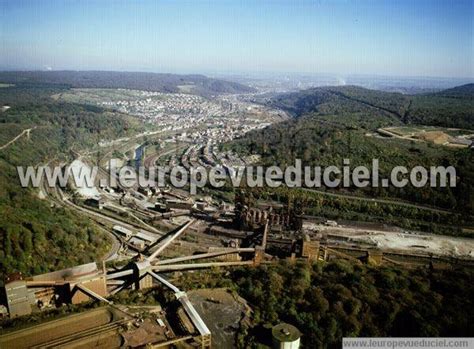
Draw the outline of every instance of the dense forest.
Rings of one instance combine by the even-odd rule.
[[[460,183],[456,188],[405,188],[401,191],[394,188],[360,189],[349,194],[383,198],[394,198],[453,210],[449,212],[433,212],[410,207],[375,204],[370,202],[328,197],[301,189],[262,190],[254,193],[255,199],[273,200],[306,207],[307,213],[326,217],[360,220],[375,220],[428,231],[459,234],[457,224],[472,225],[474,165],[472,149],[454,150],[426,143],[367,136],[379,127],[407,124],[419,119],[431,125],[444,124],[453,112],[461,117],[448,123],[472,123],[472,110],[463,110],[470,105],[465,97],[454,97],[452,91],[442,96],[425,95],[414,98],[396,94],[384,101],[386,93],[376,91],[370,96],[362,96],[359,88],[348,87],[344,89],[323,89],[313,97],[300,99],[292,94],[291,101],[282,97],[272,103],[292,113],[295,118],[249,134],[226,146],[244,154],[260,153],[265,165],[290,165],[296,157],[311,165],[341,164],[343,158],[350,158],[352,166],[370,163],[372,158],[379,158],[382,176],[394,165],[455,165]],[[237,342],[240,348],[252,348],[268,343],[268,331],[271,326],[283,320],[296,326],[303,332],[302,342],[305,348],[339,347],[343,336],[468,336],[474,333],[472,309],[474,296],[474,275],[472,269],[434,270],[428,269],[406,270],[393,267],[375,267],[335,260],[328,263],[281,262],[256,268],[238,268],[224,273],[215,270],[181,274],[177,282],[184,290],[199,287],[227,287],[246,299],[253,310],[250,324],[240,327]],[[19,83],[14,86],[0,88],[0,103],[12,107],[0,113],[0,145],[5,144],[25,129],[35,127],[29,138],[23,137],[0,152],[0,276],[14,271],[35,274],[83,263],[99,258],[106,253],[109,243],[105,235],[91,222],[64,208],[38,198],[38,191],[21,188],[14,167],[69,159],[77,152],[96,144],[98,140],[129,135],[137,131],[140,126],[137,120],[128,116],[94,107],[54,101],[51,96],[67,89],[68,85]],[[145,293],[131,292],[117,295],[117,302],[157,303],[163,301],[163,291],[159,288]],[[436,107],[441,99],[448,106],[451,100],[458,106],[446,112]],[[441,114],[430,113],[431,108]]]
[[[466,85],[432,94],[420,95],[410,95],[372,90],[356,86],[322,87],[291,93],[283,94],[255,101],[283,109],[297,117],[311,113],[315,113],[319,115],[338,115],[346,113],[355,113],[362,112],[374,116],[376,120],[382,118],[395,123],[417,124],[471,129],[474,125],[473,84]]]
[[[302,159],[303,165],[323,167],[333,165],[342,167],[344,158],[349,159],[352,168],[362,165],[372,167],[372,159],[379,159],[381,176],[388,178],[392,168],[396,166],[405,166],[410,169],[416,166],[455,166],[459,179],[456,188],[416,188],[409,186],[401,189],[393,187],[364,188],[356,190],[365,195],[376,197],[396,197],[423,204],[455,209],[472,213],[474,206],[472,194],[474,175],[474,157],[471,149],[461,149],[455,150],[427,143],[406,141],[395,139],[383,139],[366,136],[365,124],[370,124],[370,118],[364,114],[351,114],[353,115],[335,117],[331,116],[324,117],[311,115],[273,125],[263,130],[247,134],[244,138],[237,140],[231,145],[232,149],[242,154],[262,154],[264,165],[277,165],[286,166],[294,164],[294,159]],[[386,125],[383,119],[372,123],[374,125]]]
[[[65,208],[52,205],[48,201],[39,199],[39,190],[21,188],[15,166],[35,166],[53,161],[70,160],[75,152],[97,143],[99,139],[124,135],[133,132],[138,123],[135,119],[94,107],[55,102],[50,96],[64,88],[56,86],[20,84],[15,86],[0,88],[0,103],[12,107],[0,113],[0,145],[5,144],[26,129],[36,127],[31,131],[30,138],[23,137],[0,151],[0,277],[11,272],[21,272],[25,274],[36,274],[88,262],[104,256],[110,247],[110,241],[105,234],[86,218],[81,217]]]
[[[463,98],[474,99],[474,83],[470,83],[472,84],[467,84],[448,89],[435,93],[434,94],[434,95],[447,97],[454,98]]]
[[[442,120],[449,119],[447,123],[472,127],[474,111],[472,99],[463,98],[434,97],[426,95],[415,98],[399,94],[373,91],[357,87],[319,88],[281,96],[265,102],[286,110],[296,117],[287,121],[269,126],[265,129],[251,132],[225,146],[241,154],[261,154],[263,166],[277,165],[286,166],[294,164],[294,159],[301,159],[304,165],[323,167],[333,165],[342,167],[344,158],[349,159],[351,167],[362,165],[371,167],[372,159],[379,159],[381,176],[387,178],[394,166],[405,166],[410,169],[416,166],[455,166],[458,179],[456,188],[415,188],[410,185],[402,189],[393,187],[335,189],[335,192],[381,198],[397,198],[424,205],[444,208],[471,215],[474,211],[473,183],[474,179],[474,155],[471,149],[455,149],[430,143],[396,139],[377,136],[376,130],[381,127],[404,125],[413,121],[426,122],[430,124],[443,124]],[[446,106],[440,105],[440,99],[446,102]],[[459,118],[452,117],[455,113]]]
[[[288,188],[284,186],[277,188],[246,188],[237,192],[237,196],[243,193],[248,206],[257,206],[264,203],[273,202],[280,202],[288,209],[321,219],[326,219],[347,221],[374,222],[397,226],[404,229],[447,235],[472,237],[472,230],[466,227],[472,227],[473,222],[472,217],[461,212],[455,212],[447,210],[433,210],[429,208],[410,205],[400,200],[376,201],[359,196],[332,196],[322,192],[310,190],[303,188]]]
[[[271,345],[269,331],[270,327],[282,321],[295,325],[302,333],[303,348],[339,348],[343,337],[433,337],[442,336],[467,337],[474,333],[473,301],[474,297],[474,274],[472,270],[431,270],[427,269],[405,270],[392,267],[373,267],[341,260],[335,260],[328,263],[309,264],[305,262],[299,262],[293,265],[286,261],[256,268],[238,268],[223,274],[210,272],[188,273],[180,277],[180,284],[186,289],[205,287],[228,287],[247,300],[252,309],[251,326],[241,326],[238,341],[239,348],[256,348],[260,344]]]
[[[76,88],[121,88],[172,93],[180,92],[182,86],[192,87],[191,92],[202,95],[212,95],[224,93],[241,93],[254,92],[253,88],[238,83],[218,79],[214,79],[201,75],[186,75],[133,72],[89,71],[23,71],[19,72],[0,72],[0,82],[15,84],[44,84],[66,86]]]
[[[472,311],[474,295],[474,271],[460,267],[445,270],[421,269],[401,269],[397,267],[378,267],[350,262],[342,259],[336,259],[329,262],[308,263],[304,260],[293,263],[283,260],[273,264],[256,267],[240,267],[226,271],[215,269],[177,275],[173,279],[173,283],[182,289],[217,288],[224,287],[244,298],[251,309],[248,319],[242,322],[237,330],[236,348],[260,348],[271,347],[271,327],[281,322],[291,323],[301,331],[302,348],[341,348],[342,337],[470,337],[474,331],[474,317]],[[174,295],[162,285],[151,289],[121,292],[111,298],[116,304],[151,305],[159,304],[165,308],[173,305]],[[86,310],[99,305],[95,302],[42,312],[31,317],[22,317],[2,322],[2,330],[7,331],[12,328],[45,321],[65,314]]]

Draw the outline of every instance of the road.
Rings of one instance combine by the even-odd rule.
[[[450,211],[445,209],[437,208],[415,204],[409,203],[399,200],[381,199],[361,197],[353,195],[347,194],[342,194],[329,192],[307,188],[300,188],[305,191],[319,194],[331,197],[335,197],[361,201],[377,203],[386,204],[391,204],[406,207],[413,208],[430,211],[436,213],[440,213],[444,214],[449,213],[453,213]]]
[[[405,202],[400,199],[397,200],[372,198],[362,197],[354,195],[329,192],[310,188],[300,187],[302,188],[294,188],[296,189],[300,189],[307,192],[314,193],[331,197],[341,198],[375,203],[388,204],[396,205],[406,207],[429,211],[435,213],[439,213],[446,214],[452,213],[451,211],[446,209],[438,208],[411,203]],[[263,178],[263,182],[265,183],[265,178]],[[256,175],[257,178],[261,176]]]
[[[80,214],[84,214],[91,218],[101,225],[103,225],[104,221],[116,225],[120,225],[128,229],[133,230],[139,229],[151,235],[156,235],[162,236],[165,234],[152,226],[146,225],[147,228],[153,231],[153,233],[142,228],[111,217],[107,216],[77,205],[75,204],[65,197],[60,188],[54,188],[57,194],[55,198],[50,192],[43,182],[43,190],[51,202],[61,206],[66,205]],[[105,228],[98,226],[112,238],[113,242],[111,249],[104,258],[104,260],[108,261],[116,259],[118,257],[118,253],[121,247],[121,243],[114,234]]]
[[[32,127],[34,128],[29,128],[24,130],[18,135],[11,140],[5,144],[1,146],[0,145],[0,150],[2,150],[6,148],[10,145],[12,144],[24,135],[26,134],[28,137],[32,130],[36,128],[37,127]]]
[[[111,248],[108,252],[103,258],[103,260],[107,262],[115,260],[119,258],[119,252],[122,246],[122,244],[120,240],[112,233],[108,230],[103,228],[100,229],[104,231],[104,233],[105,233],[111,237],[112,241],[112,246]]]
[[[416,142],[423,142],[423,140],[421,139],[413,138],[413,136],[412,134],[408,134],[404,136],[399,135],[390,131],[390,128],[380,128],[376,131],[380,133],[380,134],[394,138],[405,140],[408,140]]]

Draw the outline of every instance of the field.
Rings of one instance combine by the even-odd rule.
[[[468,147],[474,136],[474,131],[472,130],[453,128],[446,128],[431,126],[405,126],[401,127],[387,127],[378,129],[380,135],[415,141],[425,141],[425,142],[454,147]]]
[[[53,98],[72,103],[102,105],[106,102],[129,101],[133,101],[141,98],[145,98],[143,91],[120,89],[95,89],[85,88],[87,89],[78,88],[76,89],[71,89],[65,92],[53,96]],[[155,93],[152,99],[160,99],[159,93]]]

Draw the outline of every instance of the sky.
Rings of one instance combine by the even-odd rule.
[[[390,1],[383,0],[243,1],[176,1],[104,0],[100,1],[0,0],[0,70],[108,70],[186,73],[297,72],[306,73],[365,74],[393,76],[474,77],[473,0],[406,0]]]

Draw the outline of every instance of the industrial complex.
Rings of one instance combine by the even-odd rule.
[[[270,265],[278,260],[319,262],[342,258],[358,264],[393,265],[405,267],[450,268],[454,265],[474,265],[474,244],[470,239],[426,234],[381,224],[331,220],[305,214],[304,207],[296,207],[268,200],[249,200],[250,194],[241,188],[233,200],[220,191],[205,188],[196,195],[190,195],[186,188],[174,188],[169,185],[172,173],[164,173],[167,183],[164,187],[112,186],[103,181],[111,174],[116,176],[120,167],[126,165],[132,168],[166,165],[170,168],[178,165],[184,168],[221,166],[229,173],[237,166],[249,165],[258,160],[258,155],[241,157],[218,146],[223,142],[287,117],[283,112],[229,97],[214,105],[207,104],[201,99],[182,95],[152,94],[133,91],[132,95],[140,99],[140,103],[130,103],[112,98],[111,104],[142,118],[159,103],[166,103],[165,109],[171,107],[173,98],[178,98],[184,109],[174,110],[176,118],[171,121],[161,111],[153,117],[163,123],[160,131],[143,133],[134,137],[99,142],[95,152],[76,154],[70,167],[86,169],[98,163],[99,172],[92,188],[79,187],[71,183],[64,187],[50,187],[43,181],[37,196],[56,207],[63,207],[91,220],[111,239],[111,251],[102,260],[34,276],[24,276],[18,273],[7,276],[1,288],[0,311],[2,316],[13,319],[61,308],[65,305],[101,304],[99,308],[86,310],[0,336],[0,347],[89,347],[93,344],[97,348],[140,347],[217,348],[228,340],[215,332],[221,330],[212,323],[206,323],[204,314],[211,322],[218,315],[210,314],[202,305],[192,301],[189,294],[175,285],[181,273],[210,268],[218,271],[238,266],[251,268],[264,264]],[[136,306],[112,301],[125,292],[144,292],[155,287],[170,296],[163,305]],[[275,348],[298,348],[301,334],[294,324],[280,323],[271,330]],[[243,304],[227,299],[229,307],[242,311]],[[213,112],[223,109],[227,111],[222,118],[214,117]],[[113,93],[108,91],[92,91],[91,93]],[[67,166],[61,162],[49,165]]]

